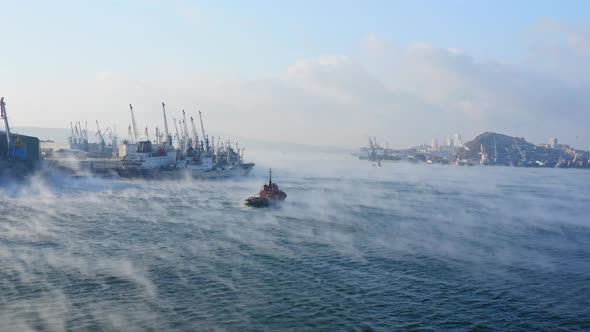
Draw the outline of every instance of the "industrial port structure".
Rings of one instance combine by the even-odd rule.
[[[3,120],[5,130],[0,132],[0,176],[22,177],[36,170],[40,165],[40,143],[38,138],[30,136],[17,134],[11,132],[4,97],[0,98],[0,119]]]
[[[360,149],[358,158],[378,162],[389,160],[397,160],[404,159],[414,162],[419,162],[460,165],[477,165],[529,167],[585,168],[590,168],[590,151],[580,150],[565,144],[558,144],[557,138],[551,138],[548,144],[533,144],[520,137],[514,137],[492,132],[486,132],[479,135],[472,140],[459,146],[453,144],[453,140],[446,140],[445,145],[439,146],[437,140],[433,139],[432,146],[424,145],[418,146],[407,149],[392,149],[380,146],[375,138],[369,138],[369,146]],[[457,140],[457,134],[453,137]]]

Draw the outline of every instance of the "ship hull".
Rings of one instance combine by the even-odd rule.
[[[191,170],[189,167],[185,170],[188,174],[190,176],[197,179],[213,179],[218,178],[241,177],[248,176],[254,166],[253,162],[236,166],[232,168],[225,169],[205,170]]]
[[[250,173],[254,166],[254,163],[249,163],[226,169],[205,170],[186,168],[167,168],[163,169],[155,168],[150,169],[136,168],[121,168],[117,169],[118,175],[124,178],[136,178],[159,179],[177,179],[184,178],[187,176],[197,179],[211,179],[237,177],[246,176]]]
[[[150,169],[136,169],[124,168],[120,168],[116,170],[119,176],[125,178],[148,178],[152,179],[163,178],[165,174],[170,171],[165,171],[161,169],[154,168]]]

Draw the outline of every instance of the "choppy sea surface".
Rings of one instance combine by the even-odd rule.
[[[279,154],[258,160],[254,173],[245,179],[214,181],[135,181],[94,178],[34,177],[24,184],[3,183],[0,192],[0,331],[204,331],[407,331],[417,330],[590,331],[590,172],[582,170],[532,169],[501,167],[461,167],[385,162],[382,168],[347,156],[306,155],[296,156]],[[289,194],[282,207],[266,209],[244,208],[242,201],[259,190],[271,165],[276,182]]]

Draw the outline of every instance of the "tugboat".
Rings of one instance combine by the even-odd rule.
[[[264,185],[258,196],[249,197],[244,203],[246,206],[255,207],[267,207],[273,204],[284,201],[288,195],[285,192],[280,190],[277,184],[272,182],[272,170],[269,170],[269,183]]]

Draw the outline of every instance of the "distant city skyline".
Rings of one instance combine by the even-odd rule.
[[[162,124],[160,102],[167,102],[170,118],[179,118],[183,109],[193,116],[202,109],[206,127],[213,133],[227,133],[242,137],[328,146],[352,147],[363,145],[369,134],[400,148],[461,132],[464,142],[487,130],[520,137],[539,143],[558,136],[560,141],[586,150],[589,146],[590,88],[590,2],[521,1],[449,1],[285,2],[256,1],[247,3],[200,1],[127,1],[109,2],[45,1],[1,2],[3,34],[0,44],[0,95],[5,97],[12,126],[68,128],[70,121],[99,121],[104,128],[116,124],[122,137],[130,123],[128,104],[134,104],[139,127],[150,126],[150,132]]]

